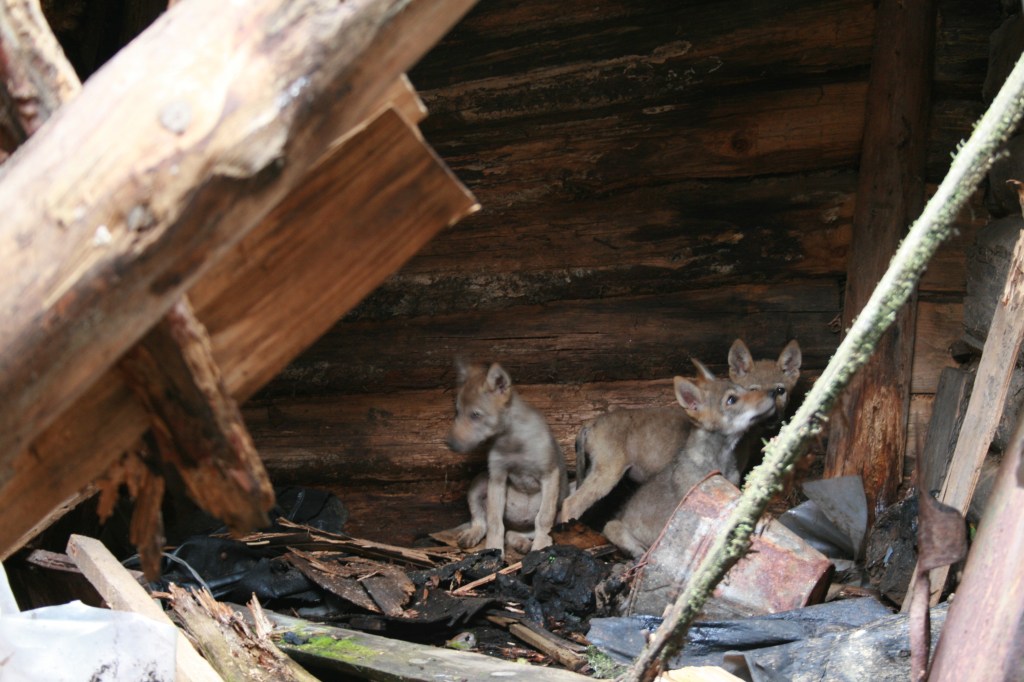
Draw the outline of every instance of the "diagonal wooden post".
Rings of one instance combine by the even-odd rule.
[[[5,218],[0,227],[0,259],[7,277],[0,294],[0,455],[0,470],[10,470],[14,458],[95,382],[164,315],[173,303],[295,187],[336,139],[363,123],[398,78],[473,4],[472,0],[255,0],[244,3],[208,3],[187,0],[176,4],[89,80],[80,95],[63,108],[4,167],[0,189]]]

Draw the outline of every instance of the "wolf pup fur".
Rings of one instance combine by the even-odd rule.
[[[576,438],[577,490],[563,503],[560,521],[567,521],[577,518],[611,491],[625,474],[634,482],[643,483],[668,466],[679,449],[685,446],[691,423],[684,412],[673,406],[617,410],[597,417],[583,425]],[[730,375],[733,382],[744,388],[774,387],[777,412],[764,416],[765,421],[780,418],[798,378],[801,358],[799,346],[795,340],[791,341],[780,354],[778,361],[767,360],[753,361],[745,344],[737,338],[729,352]],[[752,453],[759,451],[761,438],[766,432],[759,431],[744,438],[736,449],[743,452],[739,458],[730,459],[730,466],[722,471],[723,475],[737,485]]]
[[[693,381],[675,376],[674,383],[676,397],[691,425],[685,444],[675,455],[671,465],[663,469],[639,488],[603,530],[605,537],[630,556],[639,557],[652,545],[681,499],[706,476],[715,471],[735,470],[734,449],[742,436],[751,426],[773,413],[775,409],[774,397],[763,390],[748,390],[726,379],[716,379],[700,362],[694,361],[701,375]]]
[[[486,547],[504,550],[506,544],[523,553],[548,547],[552,542],[550,534],[558,509],[568,487],[565,459],[544,418],[518,395],[507,372],[498,364],[468,364],[457,360],[458,390],[456,400],[456,414],[446,440],[450,449],[458,453],[466,453],[484,445],[488,452],[488,470],[473,480],[467,496],[472,520],[458,528],[457,543],[464,548],[473,547],[486,537]]]
[[[754,360],[748,348],[741,339],[735,339],[728,354],[729,376],[731,381],[748,389],[765,391],[774,397],[776,410],[773,418],[768,418],[747,433],[735,448],[738,470],[742,474],[759,459],[763,440],[777,429],[784,416],[793,389],[799,380],[802,356],[798,341],[792,340],[784,347],[777,360]]]

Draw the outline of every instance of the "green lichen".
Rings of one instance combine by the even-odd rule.
[[[627,667],[616,662],[608,655],[593,646],[589,646],[586,651],[587,660],[592,672],[591,677],[598,679],[612,679],[617,677],[626,671]]]
[[[363,662],[371,660],[379,655],[376,650],[358,643],[349,638],[343,638],[339,639],[328,635],[313,635],[300,645],[292,645],[295,650],[326,658],[347,662]]]

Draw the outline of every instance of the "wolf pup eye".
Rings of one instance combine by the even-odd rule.
[[[786,394],[786,390],[785,387],[781,386],[777,386],[774,391],[775,396],[782,396]]]
[[[725,403],[727,406],[731,406],[735,404],[739,398],[734,394],[729,394],[725,399]]]
[[[478,421],[483,418],[483,413],[477,410],[473,410],[469,416],[472,421]]]

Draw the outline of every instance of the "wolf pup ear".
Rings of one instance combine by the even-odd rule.
[[[463,385],[468,377],[470,365],[463,357],[456,357],[454,360],[454,367],[456,374],[457,385]]]
[[[708,381],[713,381],[716,379],[714,375],[705,365],[695,358],[691,358],[691,360],[698,372],[699,378]]]
[[[488,370],[487,379],[487,384],[492,391],[503,395],[507,393],[511,387],[511,378],[499,363],[493,363]]]
[[[783,373],[788,376],[798,376],[802,360],[802,354],[798,342],[794,339],[787,344],[781,353],[778,360],[778,366]]]
[[[753,358],[748,348],[742,340],[737,338],[733,343],[728,354],[728,362],[731,376],[735,378],[742,377],[751,371],[753,367]]]
[[[689,413],[697,411],[700,407],[703,401],[703,394],[700,388],[692,382],[677,375],[674,379],[674,387],[677,400],[682,407]]]

